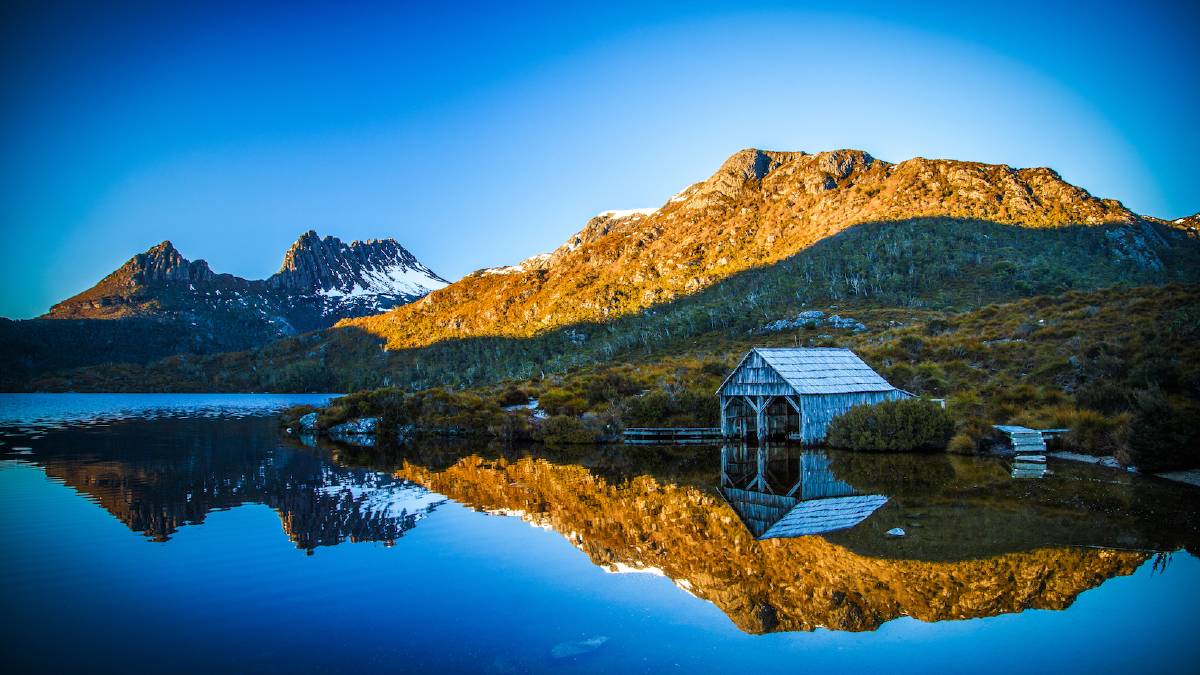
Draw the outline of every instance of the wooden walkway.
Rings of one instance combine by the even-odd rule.
[[[705,444],[718,443],[723,440],[720,428],[626,428],[623,433],[624,444],[662,445],[681,444]]]
[[[1056,438],[1065,433],[1068,429],[1056,429],[1036,430],[1021,426],[1005,425],[996,425],[993,427],[1008,437],[1015,456],[1012,471],[1012,478],[1022,478],[1027,477],[1042,478],[1046,473],[1046,438]]]

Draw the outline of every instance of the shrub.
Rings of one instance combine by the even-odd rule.
[[[944,448],[954,431],[954,422],[948,413],[937,404],[919,399],[901,399],[877,404],[856,406],[833,420],[830,425],[827,440],[828,444],[834,447],[864,451],[908,451]]]
[[[300,418],[309,413],[318,411],[317,407],[311,405],[303,404],[288,407],[279,413],[279,422],[281,427],[298,427]]]
[[[947,446],[947,452],[958,454],[972,454],[976,452],[977,448],[977,440],[968,433],[960,432],[952,437]]]
[[[570,390],[558,388],[552,388],[543,392],[539,399],[539,407],[551,415],[564,415],[571,416],[580,414],[587,409],[587,402]]]
[[[1197,430],[1195,422],[1200,412],[1195,405],[1176,405],[1158,389],[1139,391],[1134,398],[1134,412],[1131,422],[1128,461],[1144,472],[1159,472],[1200,466],[1200,434]]]
[[[1090,410],[1083,409],[1076,412],[1063,441],[1066,448],[1087,454],[1102,456],[1114,455],[1120,452],[1126,447],[1129,429],[1128,424],[1129,418],[1126,414],[1108,417]]]
[[[522,405],[528,403],[530,397],[526,392],[518,387],[509,385],[498,397],[498,403],[503,406]]]
[[[1076,393],[1076,400],[1079,406],[1108,414],[1129,410],[1130,404],[1131,392],[1126,386],[1111,380],[1094,380],[1081,387]]]
[[[584,444],[596,442],[596,434],[587,428],[580,420],[574,417],[563,415],[556,415],[545,420],[533,435],[535,439],[551,445],[562,444]]]

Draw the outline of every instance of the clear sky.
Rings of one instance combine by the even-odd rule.
[[[10,0],[0,10],[3,158],[0,162],[0,315],[24,319],[89,286],[137,252],[168,238],[190,259],[204,258],[217,270],[260,279],[276,270],[288,245],[309,227],[344,239],[393,237],[451,280],[480,267],[507,264],[558,245],[601,210],[657,206],[683,187],[710,174],[726,156],[743,147],[816,151],[853,146],[892,162],[922,155],[1055,168],[1068,180],[1146,214],[1174,218],[1200,211],[1200,51],[1198,2],[925,3],[564,2],[535,5],[443,2],[372,8],[342,3],[73,3]]]

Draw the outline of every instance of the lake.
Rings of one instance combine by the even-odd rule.
[[[903,672],[955,671],[1002,672],[1193,672],[1200,656],[1193,617],[1200,602],[1200,489],[1108,469],[1052,460],[1047,475],[1030,476],[997,458],[867,455],[738,446],[518,448],[459,443],[369,448],[294,437],[280,429],[272,413],[293,403],[321,403],[327,395],[0,395],[0,571],[5,579],[3,649],[7,672],[332,672],[367,668],[400,672],[746,672],[757,668]]]

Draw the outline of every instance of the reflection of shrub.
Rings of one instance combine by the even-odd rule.
[[[919,399],[902,399],[877,404],[856,406],[833,420],[830,425],[827,440],[828,444],[834,447],[867,451],[906,451],[944,448],[954,431],[954,424],[950,415],[937,404]]]
[[[829,452],[831,463],[830,467],[836,477],[864,493],[876,493],[895,498],[926,498],[941,491],[955,480],[955,472],[949,456],[940,455],[887,454],[868,456],[852,452],[834,452]]]
[[[596,434],[586,428],[578,418],[562,415],[557,415],[546,419],[534,433],[534,438],[549,444],[581,444],[592,443],[596,441]]]

